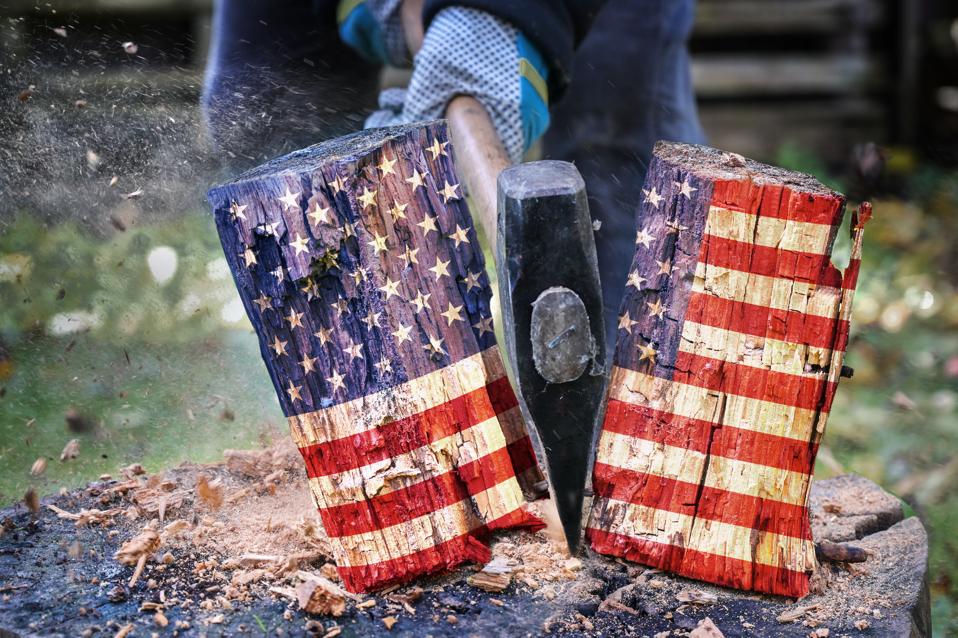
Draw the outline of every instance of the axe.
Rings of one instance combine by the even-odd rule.
[[[446,108],[457,169],[471,197],[473,213],[489,240],[496,238],[495,258],[506,348],[523,415],[535,427],[531,428],[540,457],[545,456],[551,492],[570,552],[576,553],[580,542],[583,500],[590,470],[595,429],[603,405],[605,337],[602,315],[603,307],[593,229],[583,178],[571,162],[539,161],[513,166],[487,112],[477,99],[464,95],[455,97]],[[404,0],[401,13],[409,50],[415,53],[422,45],[422,0]]]
[[[540,456],[545,456],[551,492],[570,552],[575,553],[580,541],[583,499],[592,455],[593,434],[603,400],[605,343],[601,294],[593,227],[582,177],[570,162],[540,161],[510,166],[503,146],[483,106],[472,97],[459,96],[450,102],[446,113],[453,142],[456,166],[474,201],[473,212],[489,238],[496,237],[496,262],[506,350],[525,418],[534,425]]]

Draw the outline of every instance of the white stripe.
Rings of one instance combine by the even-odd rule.
[[[828,256],[838,230],[837,226],[763,216],[711,206],[706,223],[705,234],[746,243],[775,248],[782,251],[814,253]]]
[[[692,292],[705,294],[729,300],[782,310],[798,312],[831,319],[837,318],[839,305],[843,297],[844,290],[785,278],[778,278],[734,270],[699,262],[696,266],[695,277],[692,287]]]
[[[309,482],[319,508],[324,509],[358,502],[429,480],[456,468],[503,449],[518,438],[507,438],[502,431],[500,419],[510,417],[513,411],[518,412],[519,408],[515,407],[497,417],[492,417],[471,427],[405,453],[332,475],[310,478]]]
[[[697,451],[638,438],[616,432],[604,431],[600,438],[597,454],[597,462],[635,472],[707,487],[753,497],[795,505],[805,505],[807,498],[807,492],[810,476],[802,473],[714,455],[709,456]]]
[[[497,345],[480,352],[450,365],[402,384],[373,393],[327,408],[289,417],[288,422],[294,442],[299,447],[340,439],[378,428],[381,424],[409,417],[479,389],[506,375]]]
[[[471,497],[417,518],[372,532],[337,538],[335,543],[337,564],[344,566],[358,566],[378,563],[408,555],[437,545],[463,535],[490,521],[497,519],[521,508],[525,503],[515,478],[513,477]]]
[[[797,538],[701,518],[596,496],[589,527],[613,534],[619,534],[647,542],[690,548],[694,550],[757,564],[800,571],[812,570],[815,565],[814,546],[813,542]]]
[[[830,349],[746,334],[686,320],[683,325],[679,351],[775,372],[790,374],[812,379],[822,378],[832,362]],[[823,372],[806,372],[806,365],[821,366]]]
[[[688,418],[699,419],[752,431],[785,437],[808,442],[814,434],[816,439],[820,438],[821,432],[816,432],[816,427],[824,428],[826,413],[806,409],[720,392],[615,366],[609,385],[610,398]]]

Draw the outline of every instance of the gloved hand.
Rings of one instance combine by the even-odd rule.
[[[449,101],[457,95],[474,96],[487,110],[511,160],[515,163],[521,161],[522,155],[545,131],[549,124],[547,79],[548,69],[541,55],[525,36],[509,24],[485,12],[471,8],[449,7],[435,15],[426,32],[422,47],[415,57],[412,76],[408,89],[386,89],[380,96],[380,110],[369,116],[365,126],[376,127],[441,118]]]
[[[369,62],[383,65],[388,64],[398,67],[409,67],[410,57],[402,27],[400,14],[401,0],[340,0],[337,9],[337,17],[338,29],[341,39]]]

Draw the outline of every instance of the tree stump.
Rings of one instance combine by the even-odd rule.
[[[867,204],[852,223],[852,262],[843,274],[830,263],[830,254],[844,211],[844,198],[808,176],[764,165],[704,147],[659,142],[649,169],[638,217],[636,251],[623,300],[607,407],[593,476],[594,498],[588,533],[594,550],[722,585],[795,597],[807,595],[815,561],[807,504],[814,461],[840,374],[861,253],[862,227],[870,214]]]
[[[310,486],[328,535],[335,541],[336,561],[344,583],[351,591],[370,590],[470,561],[488,561],[489,550],[480,540],[492,530],[541,524],[525,510],[523,494],[542,479],[493,334],[489,284],[482,255],[452,162],[446,126],[438,122],[366,131],[301,150],[256,168],[208,193],[223,247],[295,442],[305,460]]]
[[[36,514],[21,504],[0,511],[0,636],[112,636],[126,628],[133,637],[153,634],[232,636],[254,633],[323,636],[339,627],[342,635],[382,635],[387,621],[392,627],[390,635],[443,637],[552,634],[618,636],[684,635],[708,618],[727,636],[773,636],[807,638],[813,631],[834,636],[929,637],[930,633],[928,590],[926,580],[927,536],[918,518],[903,519],[899,501],[862,477],[848,476],[813,482],[811,490],[812,531],[816,541],[850,542],[868,552],[866,562],[849,564],[822,563],[816,575],[814,592],[799,602],[714,586],[595,554],[583,556],[578,570],[568,571],[566,558],[542,553],[553,546],[538,533],[510,532],[491,547],[494,554],[510,565],[513,575],[505,591],[491,593],[469,582],[476,571],[466,568],[416,582],[386,595],[347,597],[341,616],[315,615],[301,609],[294,590],[305,572],[310,580],[327,572],[326,541],[320,532],[297,523],[301,512],[312,520],[302,464],[294,462],[298,451],[259,452],[251,472],[228,459],[225,464],[184,465],[152,476],[97,481],[84,488],[44,498]],[[141,578],[131,588],[127,585],[135,568],[112,559],[117,550],[152,524],[159,530],[163,546],[145,562]],[[156,483],[175,485],[183,501],[166,509],[166,519],[157,525],[158,512],[143,507],[137,493]],[[197,489],[199,476],[206,476],[224,491],[223,505],[212,511]]]

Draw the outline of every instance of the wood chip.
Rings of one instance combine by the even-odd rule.
[[[789,623],[798,620],[802,617],[809,611],[817,609],[819,605],[815,604],[813,605],[801,606],[797,606],[784,612],[775,618],[780,623]]]
[[[47,461],[45,457],[40,457],[36,459],[31,468],[30,473],[33,476],[38,476],[42,475],[45,471],[47,466]]]
[[[40,510],[40,501],[35,489],[31,487],[26,492],[23,498],[23,501],[29,511],[35,515]]]
[[[79,439],[71,439],[65,446],[62,451],[60,457],[60,461],[63,462],[74,459],[79,455],[80,450]]]
[[[163,614],[162,610],[157,610],[154,616],[154,620],[157,625],[161,627],[166,627],[169,623],[167,617]]]
[[[122,627],[114,634],[114,638],[125,638],[131,633],[134,628],[134,624],[128,623]]]
[[[398,618],[394,616],[387,616],[382,618],[382,621],[387,630],[391,630],[394,625],[398,622]]]
[[[816,557],[821,561],[825,561],[845,563],[854,563],[865,562],[868,557],[868,552],[864,549],[860,547],[846,543],[837,543],[826,540],[815,543]]]
[[[136,582],[141,574],[147,558],[161,546],[161,540],[159,534],[153,529],[147,528],[137,536],[126,542],[117,551],[114,556],[117,561],[125,565],[136,565],[133,575],[128,584],[131,588]]]
[[[222,506],[224,498],[223,494],[222,483],[220,479],[210,480],[206,475],[200,474],[197,479],[196,488],[196,493],[200,500],[206,504],[211,510],[215,510]]]
[[[311,614],[330,615],[336,617],[340,616],[345,612],[347,593],[337,585],[328,579],[319,576],[315,576],[304,580],[295,588],[299,608]]]
[[[512,578],[512,572],[517,565],[515,561],[505,557],[499,556],[488,562],[481,571],[468,577],[466,582],[470,585],[491,593],[499,593],[505,590],[511,582]]]
[[[690,638],[724,638],[724,635],[709,617],[706,617],[699,621],[696,627],[689,634]]]
[[[718,597],[712,593],[694,589],[685,589],[676,594],[676,598],[679,602],[693,604],[713,604],[718,602]]]

